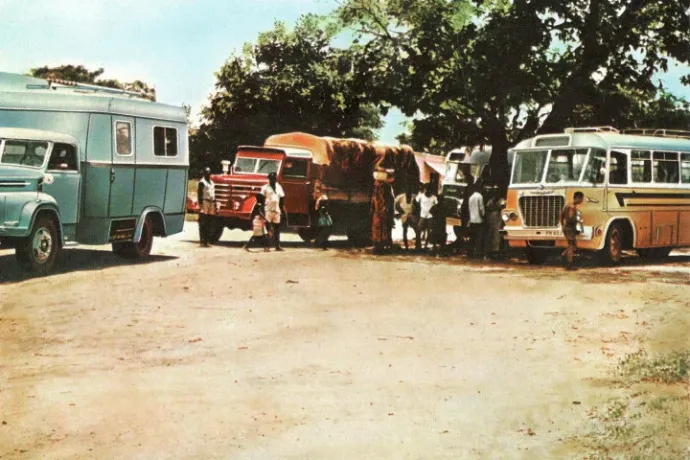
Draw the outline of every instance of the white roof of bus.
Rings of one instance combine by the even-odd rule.
[[[681,138],[631,135],[612,133],[569,133],[553,134],[538,136],[523,141],[514,147],[514,149],[520,149],[580,147],[597,147],[605,149],[613,147],[646,150],[685,151],[690,152],[690,140]],[[548,145],[548,139],[554,139],[556,138],[569,138],[568,145]],[[544,142],[544,145],[536,145],[539,141]]]
[[[77,138],[66,134],[56,132],[32,129],[18,128],[0,128],[0,139],[15,139],[39,141],[45,141],[58,142],[72,144],[78,144]]]

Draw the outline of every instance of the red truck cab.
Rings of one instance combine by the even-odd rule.
[[[256,196],[261,193],[261,188],[268,183],[268,173],[276,172],[278,181],[285,193],[284,201],[287,214],[283,218],[289,227],[299,230],[311,228],[313,209],[313,185],[316,172],[313,162],[313,154],[308,150],[289,147],[271,147],[239,146],[234,162],[227,174],[212,175],[211,179],[214,183],[217,206],[217,216],[212,234],[211,242],[217,241],[225,228],[234,229],[250,230],[252,215],[257,202]]]

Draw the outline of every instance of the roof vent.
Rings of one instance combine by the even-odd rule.
[[[565,133],[613,133],[617,134],[621,131],[611,126],[596,126],[592,127],[571,127],[564,130]]]

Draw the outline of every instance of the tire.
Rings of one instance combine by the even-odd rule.
[[[669,256],[672,249],[670,248],[647,248],[643,249],[638,249],[637,252],[640,257],[648,261],[656,261],[664,259]]]
[[[61,250],[61,246],[57,226],[53,218],[46,216],[39,216],[34,224],[32,231],[28,237],[17,241],[16,248],[16,258],[19,265],[25,271],[42,276],[48,274],[53,268],[57,262]]]
[[[544,263],[548,257],[548,250],[532,248],[528,246],[525,250],[525,255],[527,260],[530,265],[540,265]]]
[[[119,256],[130,259],[140,259],[149,256],[152,248],[153,240],[153,224],[151,219],[148,215],[145,219],[140,240],[138,243],[132,242],[124,242],[112,243],[113,252]]]
[[[609,265],[614,266],[619,265],[622,257],[622,234],[621,227],[617,224],[613,223],[610,227],[606,237],[605,247],[600,254],[601,261]]]
[[[317,228],[313,227],[303,227],[297,229],[297,232],[301,239],[306,243],[308,243],[312,242],[315,238],[317,233]]]
[[[220,239],[224,231],[224,226],[220,220],[213,218],[209,223],[210,229],[209,227],[208,243],[212,244],[216,244]]]

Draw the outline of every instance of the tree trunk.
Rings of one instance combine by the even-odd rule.
[[[504,136],[496,136],[491,139],[492,143],[492,152],[490,158],[490,164],[493,184],[498,187],[499,195],[503,197],[506,196],[510,178],[510,173],[508,161],[508,151],[510,144],[504,132]]]

